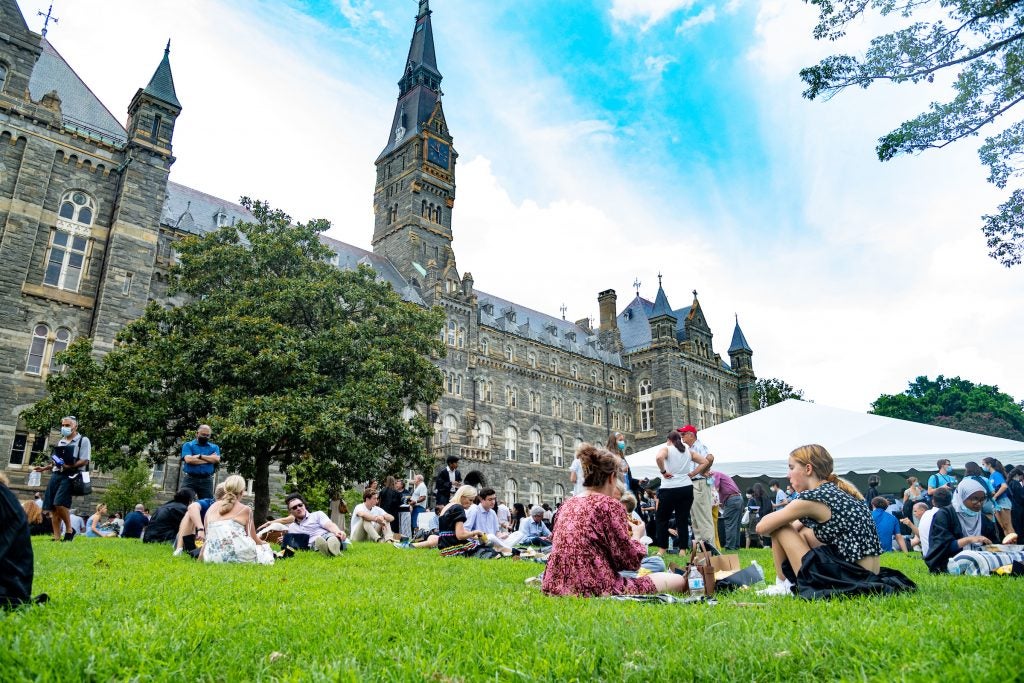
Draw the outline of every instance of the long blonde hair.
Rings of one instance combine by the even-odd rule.
[[[461,505],[461,499],[466,496],[472,500],[476,498],[478,493],[477,489],[470,485],[464,484],[458,489],[452,497],[451,501],[457,504]]]
[[[30,524],[34,525],[42,523],[43,517],[41,509],[32,501],[25,501],[22,506]]]
[[[231,475],[223,482],[224,490],[224,494],[219,511],[222,515],[228,513],[241,498],[246,488],[246,483],[244,478],[239,475]]]
[[[834,464],[833,458],[823,446],[816,444],[809,444],[794,449],[789,455],[800,465],[811,465],[814,474],[819,480],[831,482],[843,491],[859,500],[864,500],[864,497],[856,487],[845,479],[839,477],[833,472]]]

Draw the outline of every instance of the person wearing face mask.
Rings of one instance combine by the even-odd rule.
[[[87,470],[91,457],[91,444],[88,438],[79,434],[77,418],[72,415],[61,418],[61,438],[51,458],[53,465],[36,467],[34,471],[42,471],[49,468],[53,470],[43,500],[43,511],[51,511],[51,519],[54,541],[61,541],[61,524],[66,531],[62,540],[71,542],[76,535],[72,526],[70,512],[72,501],[72,487],[74,479],[81,476],[82,468]]]
[[[639,483],[633,476],[628,462],[626,459],[626,443],[625,436],[620,432],[613,432],[609,437],[605,445],[606,449],[620,457],[624,476],[624,483],[627,492],[632,493],[635,498],[639,500],[640,496],[640,490]]]
[[[956,487],[956,477],[950,473],[951,467],[951,461],[945,458],[943,458],[937,461],[938,472],[930,476],[928,482],[928,496],[935,496],[935,491],[945,486],[951,493]]]
[[[931,573],[943,573],[947,571],[948,560],[965,549],[995,542],[997,534],[994,524],[981,513],[986,499],[986,489],[972,478],[965,478],[955,489],[951,506],[939,509],[933,516],[928,534],[928,550],[924,559]]]
[[[184,444],[182,448],[182,455],[184,479],[181,487],[194,490],[198,499],[214,498],[213,476],[216,468],[221,458],[219,446],[210,441],[212,431],[210,426],[203,424],[197,428],[197,438]]]

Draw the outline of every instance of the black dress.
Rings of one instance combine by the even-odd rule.
[[[393,488],[386,487],[380,491],[380,507],[387,513],[393,516],[393,520],[390,524],[392,531],[397,534],[400,530],[400,518],[402,498],[402,494]]]
[[[480,547],[480,543],[475,539],[468,539],[464,541],[460,541],[455,534],[455,529],[458,522],[465,524],[467,517],[465,509],[460,504],[453,504],[440,516],[438,530],[439,530],[438,547],[443,557],[464,556],[473,556]]]

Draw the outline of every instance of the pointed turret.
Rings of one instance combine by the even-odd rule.
[[[648,317],[650,321],[652,330],[652,339],[662,339],[666,340],[675,338],[675,331],[678,320],[669,304],[661,282],[661,276],[659,273],[659,287],[653,307]]]
[[[732,355],[737,352],[741,352],[753,353],[747,342],[738,322],[738,315],[737,313],[734,331],[728,353]]]
[[[739,325],[737,316],[732,340],[729,351],[731,369],[738,375],[739,415],[748,414],[752,409],[753,390],[756,382],[756,377],[752,365],[752,351]]]
[[[153,75],[148,85],[142,91],[164,102],[180,109],[181,105],[176,96],[169,60],[170,42],[170,38],[165,48],[164,56]]]
[[[130,143],[149,149],[173,161],[171,154],[171,145],[175,122],[182,108],[176,96],[169,59],[170,40],[168,40],[163,57],[147,86],[137,91],[128,108],[128,136]]]

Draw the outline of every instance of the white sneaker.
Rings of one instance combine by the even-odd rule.
[[[788,579],[766,588],[757,591],[757,595],[770,596],[792,596],[792,584]]]
[[[183,548],[179,547],[180,548],[177,548],[173,551],[172,556],[175,557],[179,556],[183,554]]]

